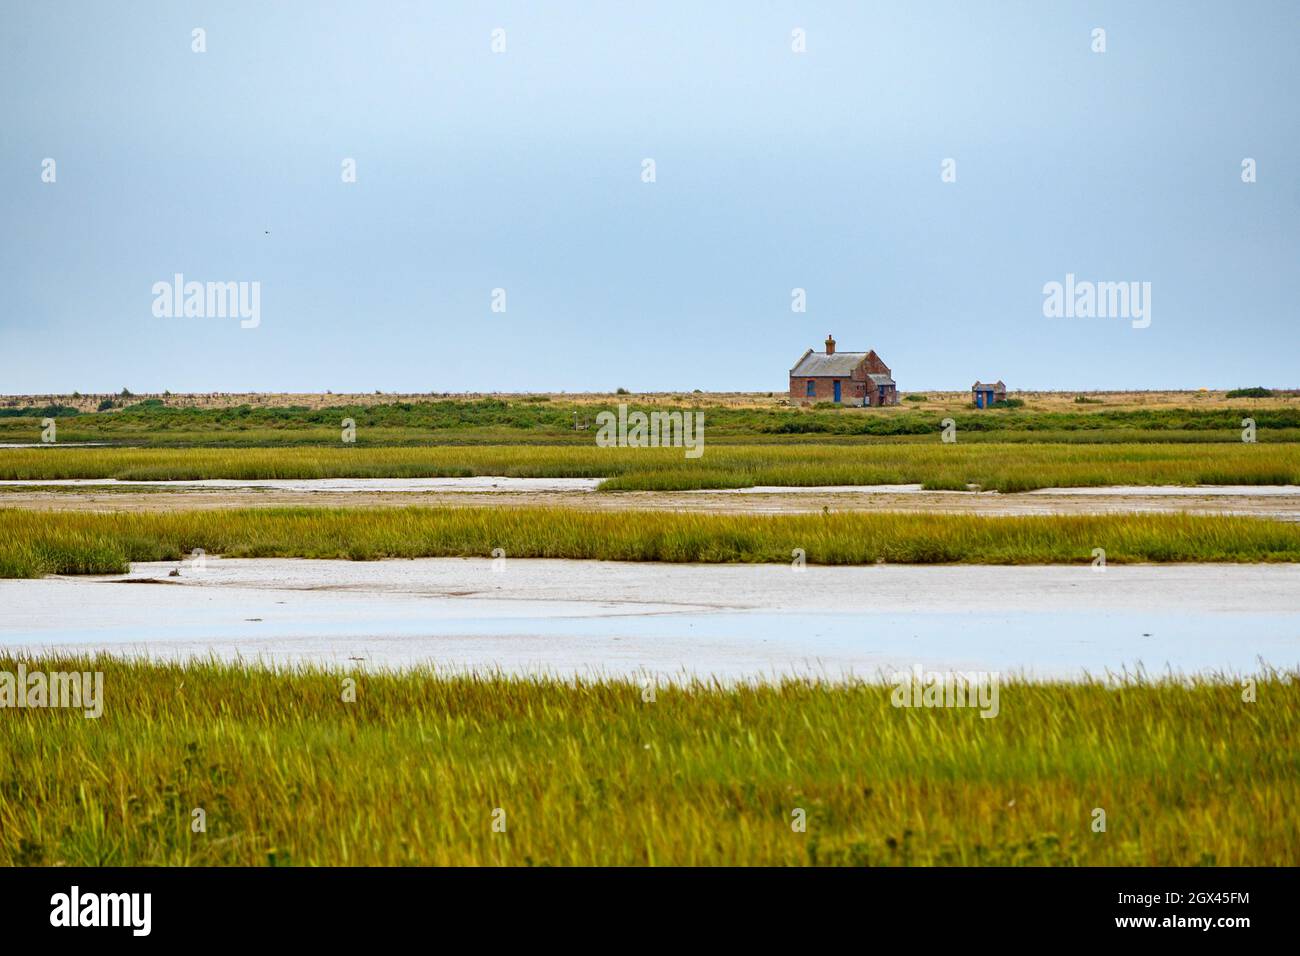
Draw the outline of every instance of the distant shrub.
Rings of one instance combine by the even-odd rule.
[[[113,409],[113,408],[117,407],[116,403],[113,399],[107,398],[98,403],[97,411],[102,412]]]
[[[161,409],[166,407],[165,403],[162,399],[154,398],[142,400],[126,407],[123,411],[136,412],[144,412],[152,410]]]
[[[916,402],[923,402],[928,400],[928,396],[921,394],[908,394],[903,397],[903,401]]]
[[[629,395],[630,393],[626,388],[620,387],[616,390],[615,394],[620,395]]]
[[[1079,395],[1074,398],[1074,403],[1079,404],[1100,404],[1103,402],[1099,399],[1091,398],[1083,395]]]
[[[1272,397],[1274,393],[1269,389],[1259,386],[1231,390],[1226,393],[1226,397],[1231,398],[1265,398]]]
[[[525,397],[521,400],[531,403],[546,402],[551,401],[551,396],[547,395],[530,395]]]
[[[804,415],[796,415],[767,428],[769,432],[775,434],[807,434],[832,432],[832,427],[829,423],[812,416]]]
[[[1002,400],[996,401],[987,407],[997,409],[1010,409],[1023,407],[1025,403],[1023,400],[1016,398],[1009,398]]]
[[[75,407],[58,404],[51,404],[43,407],[34,407],[8,408],[0,409],[0,417],[5,418],[28,417],[68,417],[80,414]]]

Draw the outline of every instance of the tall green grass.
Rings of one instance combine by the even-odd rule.
[[[850,865],[1291,865],[1300,852],[1300,682],[1291,675],[1261,676],[1251,704],[1236,680],[1054,684],[1002,682],[999,716],[985,720],[973,709],[895,709],[887,685],[790,682],[775,685],[659,687],[650,703],[632,681],[582,682],[308,670],[276,671],[208,663],[177,665],[49,658],[25,663],[30,671],[104,671],[104,712],[97,721],[64,709],[0,711],[0,865]],[[354,702],[343,701],[343,677],[356,680]],[[1106,812],[1106,832],[1092,830],[1097,807]],[[806,833],[791,827],[796,809],[806,813]],[[205,812],[206,831],[194,832],[195,809]],[[15,672],[17,661],[0,658],[0,670]]]
[[[972,484],[987,490],[1014,492],[1046,487],[1133,484],[1300,484],[1300,445],[1154,444],[1091,445],[991,443],[883,444],[839,446],[707,445],[702,458],[686,460],[682,449],[575,446],[443,446],[418,448],[300,447],[211,449],[71,448],[12,449],[0,452],[0,480],[118,477],[123,480],[497,476],[606,478],[604,490],[677,490],[775,485],[785,486],[919,483],[933,489],[963,489]]]
[[[231,557],[292,557],[366,560],[436,556],[488,556],[498,547],[511,557],[681,562],[789,562],[796,548],[813,564],[932,563],[1090,563],[1095,548],[1104,548],[1109,562],[1300,562],[1300,525],[1253,518],[1175,514],[1003,517],[889,512],[779,515],[723,515],[679,512],[583,511],[567,508],[279,508],[141,513],[44,512],[0,509],[0,577],[34,577],[46,574],[122,573],[132,561],[180,560],[197,548]]]

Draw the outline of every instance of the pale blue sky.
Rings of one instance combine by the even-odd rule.
[[[1300,6],[1289,2],[565,3],[531,0],[515,3],[4,3],[0,11],[0,392],[201,390],[354,391],[785,389],[787,368],[833,330],[843,350],[877,349],[903,389],[965,388],[976,379],[1003,379],[1014,388],[1150,388],[1300,385],[1300,55]],[[1041,286],[1070,272],[1082,279],[1152,282],[1152,326],[1136,331],[1124,320],[1044,319]],[[150,288],[178,271],[195,280],[261,282],[261,327],[243,331],[235,319],[155,319]],[[807,288],[808,312],[791,313],[791,288]],[[1242,158],[1258,160],[1258,183],[1241,183]],[[507,313],[489,311],[492,288],[507,289]],[[343,158],[357,159],[358,183],[341,183]],[[957,159],[957,183],[940,182],[940,162]],[[192,28],[207,29],[207,53],[191,52]],[[1106,28],[1107,52],[1090,52],[1092,28]],[[43,158],[57,160],[57,183],[40,182]],[[794,27],[807,30],[807,53],[790,52]],[[507,52],[491,53],[492,28],[506,29]],[[644,157],[657,161],[657,183],[640,182]]]

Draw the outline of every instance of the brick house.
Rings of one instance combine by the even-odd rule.
[[[1000,380],[995,383],[982,383],[977,380],[972,387],[972,402],[978,408],[988,408],[995,402],[1006,400],[1007,392],[1005,384]]]
[[[835,340],[828,335],[824,354],[808,349],[789,372],[791,402],[806,404],[826,401],[856,406],[898,405],[898,395],[891,371],[874,351],[858,352],[837,352]]]

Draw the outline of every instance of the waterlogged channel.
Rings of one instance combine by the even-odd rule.
[[[477,477],[407,478],[233,479],[135,480],[108,478],[86,478],[31,480],[0,479],[0,487],[114,488],[119,489],[144,488],[238,490],[269,490],[303,492],[418,492],[440,491],[483,492],[548,492],[595,491],[602,478],[532,478],[497,476]]]
[[[676,565],[538,560],[426,559],[409,561],[225,560],[209,557],[203,566],[168,563],[134,565],[130,576],[0,581],[0,646],[9,651],[96,651],[169,659],[208,656],[283,664],[309,662],[343,667],[434,665],[457,670],[497,670],[509,674],[712,677],[726,681],[771,679],[787,675],[870,678],[913,667],[991,671],[1064,678],[1142,667],[1151,673],[1257,672],[1261,666],[1300,667],[1300,565],[1188,565],[1085,567],[791,567],[766,565]]]
[[[110,478],[0,479],[0,488],[34,488],[93,489],[254,490],[336,493],[413,492],[516,492],[594,492],[604,478],[558,477],[458,476],[419,478],[203,479],[129,480]],[[1234,498],[1279,497],[1300,499],[1300,485],[1201,485],[1193,486],[1104,486],[1035,489],[1020,495],[1088,497],[1185,497]],[[1006,497],[995,491],[926,491],[921,483],[872,485],[764,486],[718,489],[699,489],[685,494],[770,495],[951,495],[962,497],[972,494]]]

